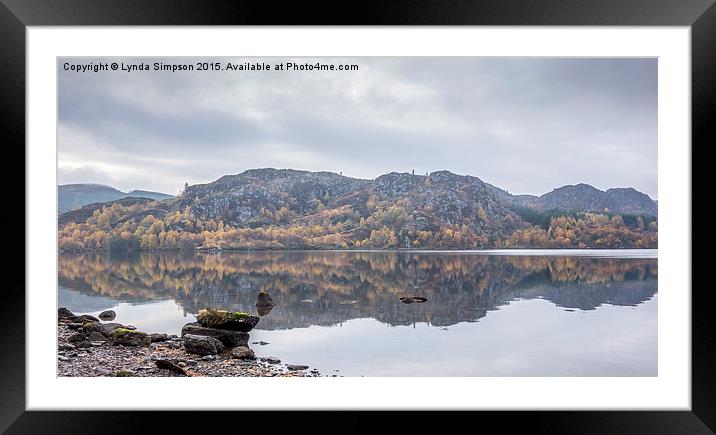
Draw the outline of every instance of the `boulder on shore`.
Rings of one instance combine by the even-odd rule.
[[[64,307],[62,307],[58,309],[58,316],[60,319],[65,318],[73,318],[78,317],[68,309]]]
[[[258,316],[252,315],[242,312],[234,312],[222,310],[208,309],[202,309],[196,316],[198,323],[205,327],[210,328],[247,332],[254,328],[260,319]]]
[[[86,315],[76,315],[66,308],[62,307],[58,309],[58,321],[64,323],[74,323],[95,322],[99,322],[99,319],[93,316],[85,314]]]
[[[74,333],[67,338],[68,343],[78,343],[86,340],[86,335],[82,333]]]
[[[121,329],[120,328],[132,330],[133,329],[119,323],[110,323],[102,324],[98,322],[87,322],[82,325],[82,330],[84,333],[89,335],[90,333],[95,332],[99,333],[105,336],[107,336],[117,329]]]
[[[286,366],[289,371],[300,371],[305,370],[309,368],[309,366],[296,364],[287,364]]]
[[[207,336],[187,334],[183,338],[183,343],[187,352],[205,356],[208,355],[215,355],[224,351],[224,345],[218,339]]]
[[[149,335],[143,332],[121,328],[117,328],[108,335],[108,342],[113,345],[136,346],[149,346],[151,342]]]
[[[189,376],[189,375],[184,368],[168,360],[161,359],[154,362],[156,366],[161,369],[166,369],[174,372],[183,376]]]
[[[246,346],[238,346],[231,351],[232,358],[242,359],[253,360],[257,359],[254,353],[251,349]]]
[[[149,334],[150,339],[152,343],[158,342],[162,342],[167,341],[168,337],[167,334],[161,333],[151,333],[153,334]]]
[[[241,346],[245,346],[248,344],[249,334],[245,332],[219,329],[209,328],[203,326],[197,323],[190,323],[183,326],[181,334],[183,338],[186,334],[193,335],[208,336],[218,339],[225,347],[230,348]]]

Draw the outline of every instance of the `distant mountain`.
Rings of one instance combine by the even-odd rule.
[[[632,188],[614,188],[603,191],[584,183],[569,185],[557,188],[552,191],[541,196],[527,195],[511,195],[493,186],[493,192],[503,200],[511,204],[525,207],[540,211],[551,210],[557,210],[573,212],[588,212],[651,216],[655,218],[658,214],[657,203],[647,195]]]
[[[154,201],[118,203],[111,209],[98,203],[59,217],[61,224],[88,223],[76,237],[71,228],[59,234],[65,250],[83,250],[87,241],[95,250],[113,244],[121,249],[190,249],[200,247],[207,249],[269,249],[394,248],[459,249],[508,247],[656,247],[656,204],[646,195],[630,188],[601,191],[589,185],[564,186],[542,196],[512,195],[475,177],[439,171],[426,175],[390,172],[372,180],[351,178],[334,173],[265,168],[222,177],[211,183],[189,186],[178,196],[158,203]],[[105,215],[89,220],[96,210]],[[96,232],[102,236],[88,240]]]
[[[148,198],[154,200],[162,200],[172,198],[172,195],[162,193],[140,190],[136,190],[126,193],[116,189],[110,186],[98,184],[69,184],[58,186],[58,215],[71,210],[79,209],[88,204],[109,202],[128,197],[139,197]]]

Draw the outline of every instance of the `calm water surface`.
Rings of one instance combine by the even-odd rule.
[[[141,330],[179,335],[183,325],[194,320],[199,309],[211,307],[256,313],[256,294],[261,290],[269,292],[277,304],[252,331],[250,342],[265,341],[269,345],[250,345],[258,356],[277,356],[285,363],[306,364],[326,374],[353,376],[657,376],[657,261],[655,249],[639,251],[481,252],[377,252],[291,251],[225,252],[218,254],[145,253],[130,255],[63,254],[59,256],[59,305],[80,314],[96,314],[109,308],[117,311],[117,322],[134,325]],[[426,303],[402,304],[399,296],[426,296]]]

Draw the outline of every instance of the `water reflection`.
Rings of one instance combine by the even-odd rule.
[[[226,252],[219,254],[142,253],[120,256],[85,254],[64,254],[59,256],[60,305],[69,305],[74,312],[95,311],[103,303],[173,300],[189,315],[207,306],[236,310],[256,312],[256,296],[262,289],[270,294],[278,305],[262,318],[257,329],[274,330],[320,325],[326,326],[339,325],[352,319],[371,318],[392,326],[422,323],[443,327],[481,319],[490,311],[516,300],[543,299],[569,310],[594,310],[602,305],[635,306],[653,297],[657,290],[657,259],[524,256],[491,256],[463,253],[351,252],[287,252],[265,251],[261,252]],[[400,302],[399,296],[423,295],[429,302],[407,305]]]

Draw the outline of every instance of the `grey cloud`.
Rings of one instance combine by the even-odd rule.
[[[444,169],[477,176],[514,193],[541,194],[561,185],[585,182],[600,188],[630,186],[657,197],[657,64],[656,59],[438,58],[313,58],[325,63],[359,63],[360,72],[328,73],[231,73],[223,72],[73,73],[64,71],[59,61],[59,120],[58,149],[75,160],[100,161],[142,169],[130,188],[155,188],[160,185],[207,182],[229,173],[237,173],[255,166],[295,167],[301,169],[341,171],[352,176],[372,178],[388,171],[415,171],[419,173]],[[64,131],[88,137],[81,143]],[[162,59],[164,63],[191,61],[196,59]],[[285,61],[266,57],[267,62]]]

